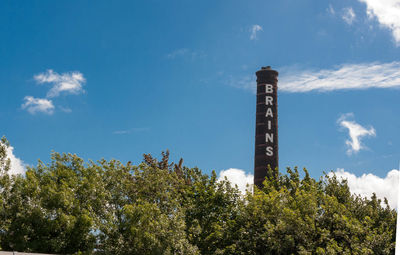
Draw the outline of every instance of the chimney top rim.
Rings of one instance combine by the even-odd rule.
[[[279,75],[278,71],[272,69],[271,66],[262,66],[260,70],[256,71],[256,75],[258,76],[261,75],[269,74],[273,74],[277,76]]]

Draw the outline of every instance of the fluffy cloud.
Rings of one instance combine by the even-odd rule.
[[[24,174],[25,172],[25,165],[22,160],[16,157],[13,152],[14,149],[11,145],[7,150],[7,154],[11,161],[10,170],[9,174]]]
[[[11,162],[10,167],[9,174],[24,174],[26,169],[25,170],[25,165],[23,161],[15,156],[14,153],[14,147],[10,146],[8,148],[7,146],[6,152],[7,158],[10,159]]]
[[[233,168],[229,168],[231,169],[223,170],[219,173],[219,177],[218,180],[222,181],[223,179],[224,181],[225,177],[234,185],[236,184],[237,185],[239,190],[244,194],[245,194],[246,190],[252,190],[251,187],[253,184],[254,180],[254,176],[251,174],[246,174],[246,172],[242,170]],[[246,186],[249,185],[249,187]]]
[[[371,18],[376,18],[379,23],[384,27],[390,29],[397,45],[400,46],[400,0],[359,0],[367,5],[367,15]]]
[[[257,32],[262,31],[263,31],[263,28],[259,25],[256,24],[252,26],[250,30],[251,34],[250,35],[250,40],[254,40],[257,39]]]
[[[399,178],[400,176],[400,171],[395,169],[388,172],[385,178],[381,178],[375,175],[371,174],[364,174],[359,177],[351,173],[344,171],[344,169],[338,169],[335,173],[339,178],[343,179],[347,179],[350,190],[353,193],[369,198],[370,198],[374,192],[377,196],[377,197],[383,200],[386,197],[388,200],[391,208],[397,208],[398,204]],[[333,173],[329,174],[333,176]]]
[[[318,70],[316,71],[306,70],[298,72],[293,72],[289,75],[282,75],[279,84],[280,91],[291,92],[301,92],[317,91],[324,92],[338,90],[360,89],[377,88],[400,88],[400,62],[382,63],[373,62],[375,63],[345,64],[333,69]]]
[[[372,174],[364,174],[359,177],[349,172],[347,172],[343,169],[339,169],[334,173],[329,173],[330,177],[334,174],[340,179],[347,179],[351,193],[370,198],[374,192],[378,198],[382,199],[387,198],[392,209],[393,208],[397,208],[398,204],[398,198],[400,170],[391,170],[384,179]],[[252,192],[253,178],[254,178],[252,174],[248,174],[243,170],[232,168],[226,170],[222,170],[219,174],[218,180],[222,181],[226,177],[232,184],[236,184],[241,192],[245,194],[246,189],[250,189]]]
[[[26,96],[24,99],[25,102],[21,105],[22,109],[26,109],[29,113],[34,114],[38,112],[46,113],[47,114],[51,114],[54,112],[54,108],[55,108],[51,100],[50,100],[43,98],[35,98],[31,96]]]
[[[351,25],[354,21],[356,18],[356,16],[354,10],[350,7],[344,9],[344,13],[342,17],[342,18],[347,24]]]
[[[47,98],[53,98],[58,96],[62,93],[71,94],[79,94],[84,92],[82,86],[86,81],[82,73],[78,72],[74,72],[58,74],[52,70],[47,70],[46,72],[38,74],[34,76],[34,80],[39,84],[49,83],[51,86],[50,90],[47,93],[46,98],[35,98],[31,96],[26,96],[22,105],[22,109],[26,109],[29,113],[34,114],[38,112],[49,114],[53,114],[55,108],[52,100]],[[60,110],[67,113],[71,112],[71,108],[59,106]]]
[[[349,120],[355,116],[351,113],[350,113],[342,115],[338,120],[338,123],[343,127],[347,129],[348,129],[350,140],[346,140],[346,145],[348,145],[348,149],[347,154],[350,155],[353,153],[357,153],[359,150],[366,148],[362,145],[361,140],[362,138],[368,136],[375,136],[376,134],[375,130],[372,126],[368,129],[355,122],[354,120]]]
[[[39,84],[48,83],[52,84],[52,88],[48,92],[46,96],[50,98],[60,96],[60,93],[79,94],[83,92],[82,84],[86,81],[82,73],[78,72],[65,73],[59,74],[51,70],[47,70],[47,72],[38,74],[33,77]]]

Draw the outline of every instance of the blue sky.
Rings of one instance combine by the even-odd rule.
[[[114,158],[139,163],[144,152],[159,156],[162,150],[169,149],[175,161],[183,157],[187,166],[197,166],[207,173],[235,168],[251,174],[253,170],[255,119],[255,72],[262,66],[270,65],[279,72],[279,154],[281,167],[293,166],[306,167],[316,179],[325,171],[343,169],[358,176],[369,172],[383,179],[388,172],[398,166],[400,158],[400,19],[399,0],[384,0],[377,4],[376,0],[298,1],[241,1],[237,0],[215,1],[84,1],[1,1],[0,6],[0,134],[10,139],[14,155],[28,165],[35,165],[38,158],[48,163],[51,151],[75,153],[86,159]]]

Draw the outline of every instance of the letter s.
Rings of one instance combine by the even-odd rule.
[[[273,147],[270,146],[266,148],[266,155],[269,156],[273,156]]]

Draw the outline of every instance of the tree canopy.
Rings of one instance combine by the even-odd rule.
[[[168,151],[163,153],[160,160],[145,154],[143,161],[137,165],[130,163],[124,164],[116,160],[103,160],[86,162],[74,154],[52,153],[50,163],[46,164],[41,161],[34,167],[28,167],[25,175],[8,175],[10,164],[6,154],[8,143],[4,137],[0,145],[0,250],[67,254],[279,254],[394,254],[396,221],[396,211],[390,208],[387,201],[382,201],[375,196],[364,198],[351,193],[346,181],[325,175],[319,180],[312,179],[305,168],[303,178],[297,168],[288,168],[286,174],[270,174],[271,178],[265,180],[263,189],[241,194],[238,189],[226,180],[219,182],[215,171],[210,175],[203,174],[200,169],[183,166],[182,160],[177,164],[170,162]]]

